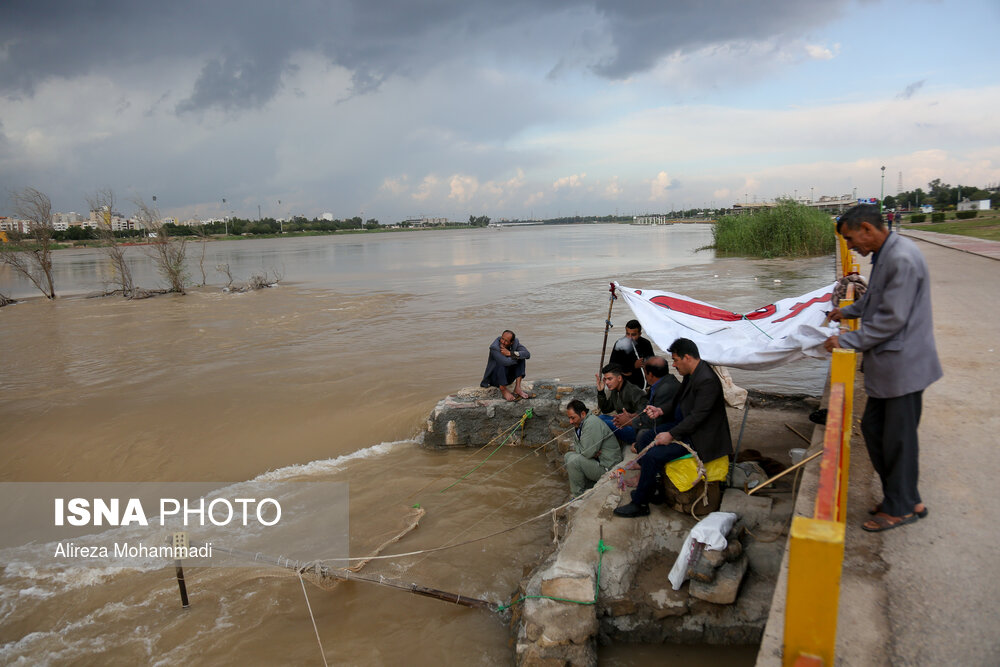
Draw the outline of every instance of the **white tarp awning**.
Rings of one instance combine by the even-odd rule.
[[[702,359],[714,364],[750,370],[761,370],[775,367],[804,357],[825,358],[829,356],[822,346],[827,337],[836,333],[836,323],[822,328],[826,313],[831,309],[830,300],[836,282],[798,297],[787,298],[745,314],[731,312],[691,298],[665,291],[629,288],[615,283],[617,294],[624,299],[642,325],[644,333],[665,351],[677,337],[689,338],[697,344]]]

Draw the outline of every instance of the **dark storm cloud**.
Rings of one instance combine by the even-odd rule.
[[[741,0],[695,3],[677,0],[565,0],[543,3],[526,0],[471,2],[467,0],[351,0],[268,3],[221,0],[210,3],[110,1],[47,2],[13,0],[0,7],[0,92],[8,96],[32,93],[40,83],[53,76],[70,78],[111,68],[142,67],[156,62],[188,57],[202,63],[200,75],[176,107],[181,112],[210,108],[233,110],[261,107],[279,91],[295,51],[317,52],[351,72],[354,94],[374,91],[387,76],[416,73],[442,61],[466,58],[472,53],[490,52],[503,59],[526,53],[547,59],[546,69],[559,70],[562,55],[557,49],[567,36],[551,34],[552,46],[529,34],[529,28],[549,21],[551,30],[603,35],[607,47],[599,62],[589,63],[599,76],[618,79],[646,70],[666,55],[711,44],[795,34],[835,18],[846,0],[774,0],[764,9]]]
[[[846,0],[776,0],[760,5],[739,0],[717,0],[706,2],[639,0],[596,0],[598,10],[606,17],[615,52],[613,56],[593,67],[596,73],[611,78],[624,78],[652,67],[663,56],[711,45],[737,41],[758,41],[781,35],[802,37],[803,32],[839,17]]]

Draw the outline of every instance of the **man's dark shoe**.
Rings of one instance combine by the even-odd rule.
[[[629,518],[649,515],[650,512],[648,504],[638,504],[631,502],[627,504],[619,507],[613,511],[614,515]]]

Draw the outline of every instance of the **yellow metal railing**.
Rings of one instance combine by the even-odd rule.
[[[834,664],[835,654],[840,582],[843,559],[855,374],[857,359],[854,350],[837,349],[833,351],[830,369],[830,390],[818,489],[812,517],[795,517],[791,526],[784,631],[783,665],[801,667]],[[842,237],[838,236],[842,258],[838,265],[839,277],[858,270]],[[849,285],[846,299],[841,299],[841,308],[853,302],[853,286]],[[857,321],[849,321],[842,328],[856,329]]]

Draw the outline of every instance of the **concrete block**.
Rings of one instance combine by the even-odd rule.
[[[716,604],[731,604],[736,601],[740,585],[746,572],[748,564],[747,558],[743,558],[733,562],[727,563],[717,571],[715,580],[709,584],[696,581],[691,582],[689,588],[689,594],[695,598]]]
[[[724,492],[721,505],[719,511],[736,513],[742,520],[746,527],[752,529],[769,518],[772,506],[772,499],[768,497],[756,496],[749,496],[738,489],[730,488]]]

